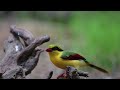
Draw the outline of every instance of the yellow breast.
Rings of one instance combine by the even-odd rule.
[[[58,67],[62,69],[64,69],[68,66],[72,66],[78,69],[79,69],[80,66],[84,66],[85,64],[85,62],[81,60],[82,61],[76,60],[65,60],[61,58],[60,58],[62,53],[58,52],[56,55],[53,53],[49,53],[50,59],[53,64]]]

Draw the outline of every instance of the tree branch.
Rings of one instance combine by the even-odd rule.
[[[73,67],[69,66],[68,66],[65,71],[65,72],[58,76],[57,79],[86,79],[84,78],[88,77],[88,73],[87,72],[79,71]]]
[[[46,35],[41,37],[35,38],[33,37],[32,33],[24,29],[18,28],[14,25],[11,26],[10,27],[10,33],[11,33],[9,37],[8,36],[8,40],[5,40],[4,45],[4,50],[5,54],[4,58],[0,61],[0,78],[5,79],[21,79],[25,78],[25,76],[31,73],[31,72],[36,66],[38,62],[40,54],[44,51],[43,50],[37,47],[43,44],[44,43],[48,42],[50,39],[50,37]],[[20,37],[24,42],[23,44],[21,40],[20,41]]]

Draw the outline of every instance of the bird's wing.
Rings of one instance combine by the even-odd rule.
[[[62,59],[67,60],[86,60],[84,57],[79,54],[73,52],[69,52],[63,51],[62,55],[61,56]]]

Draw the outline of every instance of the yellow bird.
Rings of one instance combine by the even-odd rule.
[[[79,54],[72,52],[65,51],[58,46],[56,45],[49,45],[48,49],[45,50],[49,53],[49,54],[51,62],[56,66],[59,68],[64,69],[66,69],[67,66],[71,66],[79,70],[80,68],[81,67],[85,66],[89,66],[98,70],[105,73],[109,73],[107,71],[103,69],[88,62],[84,57]]]

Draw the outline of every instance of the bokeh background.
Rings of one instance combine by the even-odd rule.
[[[47,48],[49,44],[56,44],[63,48],[65,50],[71,51],[79,53],[85,57],[89,61],[94,64],[103,68],[104,68],[110,72],[110,76],[106,76],[106,75],[94,69],[92,69],[88,67],[80,69],[89,72],[90,77],[89,78],[97,79],[106,78],[119,78],[120,72],[120,29],[120,12],[118,11],[0,11],[0,46],[1,44],[0,51],[0,61],[3,57],[3,52],[2,52],[4,40],[8,38],[9,32],[9,26],[13,24],[14,24],[18,27],[26,29],[32,32],[35,37],[44,35],[48,34],[51,38],[50,42],[45,43],[40,47],[44,49],[46,49]],[[40,59],[38,63],[38,64],[31,74],[27,76],[28,78],[39,79],[45,79],[48,75],[50,71],[54,71],[53,77],[51,78],[55,79],[59,74],[63,72],[64,71],[56,67],[50,62],[48,54],[44,52],[40,55]]]

